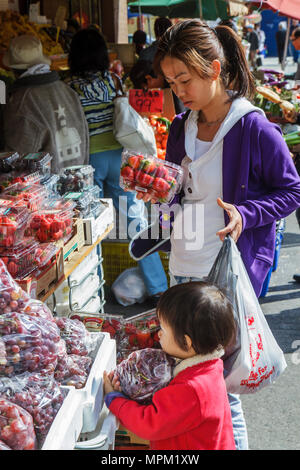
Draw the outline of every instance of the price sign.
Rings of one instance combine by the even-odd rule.
[[[154,114],[163,112],[163,101],[164,103],[163,95],[163,91],[154,89],[146,91],[138,89],[129,89],[129,103],[137,112],[142,113],[152,113]]]

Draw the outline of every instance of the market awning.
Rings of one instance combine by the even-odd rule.
[[[157,16],[167,16],[170,18],[197,18],[201,17],[206,20],[215,20],[218,18],[224,19],[228,18],[228,2],[225,0],[138,0],[129,3],[130,11],[135,12],[148,13]]]
[[[290,18],[300,20],[300,0],[263,0],[261,1],[253,0],[250,2],[262,8],[270,8],[277,12],[282,16],[286,16]]]

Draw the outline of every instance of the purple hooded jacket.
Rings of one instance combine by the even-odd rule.
[[[257,296],[259,296],[266,276],[273,262],[275,246],[276,226],[276,221],[287,216],[300,205],[300,180],[286,144],[282,137],[280,127],[270,122],[262,115],[254,111],[243,116],[231,129],[224,138],[223,149],[223,202],[234,204],[242,216],[243,230],[237,242],[244,263]],[[171,127],[167,147],[167,154],[166,159],[180,165],[185,155],[184,114],[180,114],[174,120]],[[229,221],[228,216],[224,210],[224,216],[225,226]]]

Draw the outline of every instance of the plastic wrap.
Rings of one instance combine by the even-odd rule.
[[[4,262],[0,258],[0,316],[6,314],[12,313],[12,312],[25,314],[31,317],[36,317],[51,321],[54,321],[53,315],[47,306],[43,303],[37,300],[31,299],[27,293],[21,289],[21,288],[9,273]]]
[[[139,267],[133,267],[124,270],[117,278],[113,283],[111,289],[118,303],[124,306],[128,306],[132,305],[136,303],[143,303],[148,295],[146,287]]]
[[[158,158],[153,156],[138,154],[127,150],[123,150],[122,157],[120,180],[120,186],[124,189],[149,193],[152,197],[156,197],[162,203],[169,202],[173,199],[174,195],[180,191],[183,178],[183,171],[181,167],[171,162],[165,162]]]
[[[5,264],[9,273],[11,274],[14,279],[22,279],[37,269],[41,269],[48,265],[56,255],[60,249],[55,244],[49,243],[39,243],[33,238],[26,238],[19,244],[10,248],[0,247],[0,257]]]
[[[68,317],[60,317],[54,319],[59,329],[61,338],[65,341],[67,353],[77,355],[83,356],[87,356],[95,347],[95,339],[86,328],[84,324],[80,320],[67,318]]]
[[[65,398],[65,393],[54,379],[54,377],[40,374],[36,374],[24,373],[11,378],[0,378],[0,397],[5,398],[14,403],[20,406],[28,412],[32,417],[35,431],[40,448]]]
[[[59,358],[54,374],[55,379],[62,385],[69,386],[73,386],[77,389],[83,388],[87,380],[88,376],[90,370],[92,365],[92,361],[91,357],[87,356],[81,356],[73,354],[68,355],[66,354]]]
[[[135,351],[130,354],[127,359],[118,364],[114,372],[118,376],[123,393],[133,400],[143,404],[147,404],[151,402],[153,394],[160,389],[168,385],[172,378],[172,372],[175,365],[175,360],[163,351],[158,349],[147,348],[141,350]]]
[[[4,443],[4,442],[0,440],[0,451],[3,450],[13,450],[8,446]]]
[[[41,318],[28,316],[25,314],[15,313],[14,312],[7,314],[3,314],[0,318],[0,335],[5,347],[5,351],[0,358],[0,375],[10,376],[28,371],[35,372],[45,369],[50,373],[54,371],[60,350],[60,339],[59,330],[55,323]]]
[[[25,410],[19,406],[3,398],[0,398],[0,440],[2,441],[13,450],[34,450],[36,447],[36,437],[33,424],[33,420],[30,414]]]

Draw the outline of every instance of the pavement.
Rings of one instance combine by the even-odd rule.
[[[259,300],[262,310],[274,336],[284,353],[287,364],[287,368],[274,384],[263,389],[260,392],[241,396],[248,431],[249,445],[250,450],[300,450],[300,285],[293,281],[293,273],[300,273],[300,231],[294,212],[286,220],[286,226],[282,243],[277,270],[272,273],[267,295]],[[110,292],[107,291],[106,313],[120,313],[127,316],[148,310],[153,307],[149,300],[141,304],[136,304],[130,307],[123,307],[117,304]],[[262,67],[282,70],[277,58],[265,58]],[[292,62],[292,58],[288,56],[284,74],[290,74],[296,72],[296,65]]]

